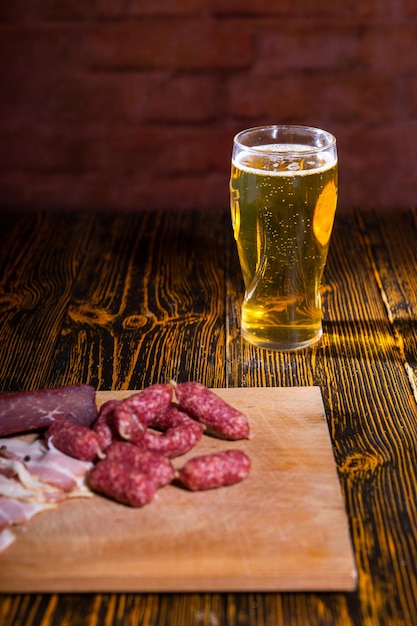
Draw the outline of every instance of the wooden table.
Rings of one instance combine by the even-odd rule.
[[[417,621],[417,210],[403,212],[338,214],[323,285],[324,335],[319,345],[298,353],[280,353],[258,350],[242,342],[238,329],[242,284],[228,213],[79,214],[1,213],[0,284],[0,390],[22,390],[89,382],[99,390],[140,389],[154,382],[198,380],[210,387],[287,387],[317,385],[321,389],[358,570],[358,591],[346,593],[183,593],[13,594],[0,596],[0,623],[4,626],[99,624],[243,626],[309,625],[415,625]]]

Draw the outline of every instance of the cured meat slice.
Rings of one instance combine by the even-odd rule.
[[[98,413],[95,402],[95,389],[88,385],[73,385],[67,387],[29,391],[0,393],[0,436],[21,432],[30,431],[49,426],[52,422],[63,419],[68,419],[76,423],[88,426],[92,423]]]
[[[8,526],[25,523],[41,511],[48,510],[55,508],[55,504],[51,503],[27,502],[12,498],[0,497],[0,530]]]
[[[85,478],[93,464],[72,458],[55,449],[52,445],[48,449],[42,441],[38,439],[31,442],[12,438],[0,439],[0,551],[6,549],[15,538],[14,533],[7,527],[24,523],[28,521],[39,512],[53,508],[60,502],[70,497],[91,496],[93,495],[86,485]]]
[[[54,508],[55,504],[47,502],[27,502],[12,498],[6,497],[0,497],[0,553],[13,543],[16,538],[10,527],[28,522],[33,517],[42,511]]]
[[[55,500],[61,498],[62,490],[48,483],[44,483],[35,476],[31,475],[27,470],[24,463],[20,461],[11,459],[0,459],[0,496],[15,497],[23,500],[32,501],[38,500],[43,501]]]
[[[6,476],[0,473],[0,496],[7,498],[14,498],[28,502],[58,502],[66,498],[66,494],[60,490],[51,486],[47,486],[38,482],[36,489],[33,484],[28,486],[20,482],[19,476]]]
[[[0,552],[4,551],[7,548],[16,540],[16,535],[8,528],[4,528],[4,529],[0,531]]]
[[[213,392],[202,384],[195,382],[190,382],[174,385],[175,393],[180,408],[187,412],[190,416],[206,425],[219,435],[230,440],[246,439],[250,437],[250,427],[246,416],[238,410],[227,403]]]
[[[51,442],[47,448],[43,440],[37,439],[31,442],[13,438],[0,439],[0,471],[3,475],[11,473],[9,468],[13,467],[12,473],[22,476],[30,490],[28,475],[38,482],[55,487],[60,492],[70,492],[74,495],[92,495],[85,487],[85,477],[92,465],[92,463],[75,459],[55,449]],[[7,472],[5,461],[10,461]],[[18,462],[22,467],[17,467]],[[41,483],[38,489],[42,488]]]

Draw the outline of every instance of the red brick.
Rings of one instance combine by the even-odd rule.
[[[357,26],[343,25],[333,25],[327,22],[319,22],[312,20],[307,20],[297,23],[287,24],[283,29],[281,21],[275,21],[260,25],[256,33],[256,37],[258,54],[253,65],[254,71],[260,74],[277,74],[288,73],[294,70],[318,70],[323,71],[331,69],[343,70],[359,64],[361,58],[360,31]]]
[[[76,41],[74,30],[65,26],[57,28],[23,28],[3,29],[0,33],[0,53],[2,60],[0,74],[3,96],[0,100],[0,129],[11,130],[16,127],[34,124],[54,124],[57,117],[69,125],[78,120],[72,113],[79,105],[79,90],[76,83],[82,67],[83,54],[82,43]]]
[[[11,21],[17,20],[22,23],[30,22],[38,16],[38,0],[13,0],[13,2],[9,1],[0,3],[0,20]]]
[[[342,208],[385,208],[415,206],[415,191],[417,187],[417,171],[414,165],[417,159],[417,146],[415,139],[417,132],[417,120],[412,122],[392,124],[383,126],[363,126],[351,125],[347,127],[340,126],[337,130],[341,183]]]
[[[303,123],[313,119],[322,123],[327,120],[335,122],[342,121],[348,123],[353,120],[368,123],[383,123],[391,119],[395,113],[395,82],[393,78],[362,73],[304,73],[294,72],[291,76],[285,75],[279,79],[266,76],[247,76],[230,79],[228,115],[252,119],[256,124],[266,119],[277,122]]]
[[[0,28],[0,56],[2,60],[0,67],[0,80],[6,80],[8,89],[14,86],[18,89],[24,90],[27,82],[33,87],[38,80],[40,84],[59,71],[66,73],[67,80],[71,80],[71,74],[75,72],[85,64],[86,52],[83,44],[84,40],[80,31],[73,26],[63,25],[59,26],[55,25],[29,26],[10,25]]]
[[[403,109],[409,110],[412,117],[417,118],[417,74],[410,77],[407,77],[404,79],[405,83],[404,89],[401,93],[402,97],[401,105]]]
[[[217,173],[209,173],[204,176],[194,176],[190,175],[178,176],[161,175],[154,179],[148,178],[137,179],[119,180],[119,185],[112,186],[106,199],[106,208],[131,210],[156,209],[172,210],[181,209],[193,209],[210,210],[229,209],[228,175],[221,175]]]
[[[39,173],[7,171],[0,173],[0,185],[3,207],[58,211],[66,209],[77,210],[83,210],[88,209],[92,210],[101,208],[100,201],[103,195],[103,184],[105,189],[106,181],[98,179],[95,174],[72,174],[64,172],[51,172],[41,175]]]
[[[91,49],[92,63],[96,68],[131,69],[155,68],[176,69],[214,69],[247,67],[252,59],[252,42],[249,32],[245,29],[241,29],[237,38],[234,23],[219,23],[203,19],[160,20],[143,19],[109,23],[105,22],[97,24],[92,31]]]
[[[415,205],[417,147],[415,143],[417,116],[417,11],[412,0],[354,0],[342,3],[327,0],[273,1],[201,0],[87,0],[83,3],[48,0],[16,0],[0,4],[0,78],[3,96],[0,101],[0,191],[3,203],[50,208],[210,208],[228,205],[227,190],[233,134],[245,126],[271,122],[306,123],[324,127],[336,134],[340,158],[340,207],[374,206],[378,208]]]
[[[363,46],[364,48],[363,58],[370,71],[382,71],[396,75],[417,70],[417,23],[413,24],[405,24],[389,26],[381,26],[377,28],[371,29],[365,34]]]
[[[124,0],[96,0],[94,9],[96,16],[110,18],[108,17],[145,16],[166,16],[170,15],[177,16],[204,15],[208,10],[208,6],[209,0],[157,0],[132,0],[128,3]],[[52,4],[56,4],[56,0],[50,0]]]
[[[250,15],[254,16],[265,15],[288,15],[306,18],[313,16],[321,16],[337,18],[342,18],[369,15],[374,9],[376,0],[351,0],[348,2],[336,2],[332,0],[298,0],[296,3],[291,0],[282,0],[279,2],[273,2],[270,0],[252,0],[249,2],[242,2],[242,0],[213,0],[212,5],[213,12],[218,15]]]
[[[230,159],[232,148],[233,133],[220,124],[201,128],[175,129],[168,131],[163,131],[163,140],[158,161],[162,170],[166,171],[171,170],[174,174],[181,173],[193,173],[219,171],[227,174],[230,169]]]
[[[192,74],[173,75],[159,72],[152,74],[128,73],[119,75],[117,90],[112,91],[119,99],[118,109],[120,115],[131,119],[136,117],[137,122],[139,110],[143,120],[154,122],[202,122],[221,117],[224,112],[225,105],[222,97],[223,87],[221,78],[212,75]],[[111,90],[106,90],[107,96],[112,100]]]
[[[120,177],[132,176],[136,178],[152,176],[156,179],[161,175],[166,176],[172,176],[203,173],[217,171],[228,173],[230,166],[230,160],[233,133],[222,126],[171,128],[160,126],[153,126],[152,128],[140,127],[134,131],[116,132],[110,133],[100,139],[101,147],[99,151],[102,158],[100,167],[108,172],[109,176]]]
[[[415,1],[416,0],[404,0],[404,9],[403,9],[405,17],[412,17],[412,18],[417,16],[417,5]]]
[[[9,173],[0,173],[0,188],[2,192],[2,202],[10,207],[60,211],[65,209],[80,210],[171,210],[182,209],[223,210],[229,208],[228,174],[210,173],[200,177],[191,175],[175,176],[164,174],[157,177],[121,177],[111,180],[102,172],[75,176],[67,173],[54,173],[44,177]]]
[[[41,172],[66,171],[74,173],[86,171],[97,165],[98,157],[95,144],[91,137],[82,133],[63,127],[38,126],[35,122],[29,121],[25,124],[6,132],[0,132],[0,141],[2,148],[0,155],[0,169]]]

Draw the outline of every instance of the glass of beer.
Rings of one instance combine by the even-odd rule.
[[[230,187],[232,222],[245,288],[245,293],[242,307],[241,332],[244,339],[259,347],[278,350],[295,350],[304,348],[318,341],[322,334],[322,315],[320,286],[326,261],[337,202],[338,178],[338,162],[335,136],[326,131],[307,126],[271,125],[245,130],[234,136]]]

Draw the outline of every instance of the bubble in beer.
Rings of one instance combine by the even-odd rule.
[[[321,326],[322,311],[318,289],[324,269],[337,200],[337,162],[333,155],[326,153],[319,156],[276,158],[242,151],[232,163],[231,187],[233,196],[233,202],[239,205],[239,233],[236,240],[246,291],[242,309],[242,333],[255,344],[262,345],[267,342],[282,346],[288,342],[288,335],[296,333],[301,343],[315,336]],[[271,150],[271,146],[265,146],[265,151]],[[277,149],[286,148],[280,144]]]

